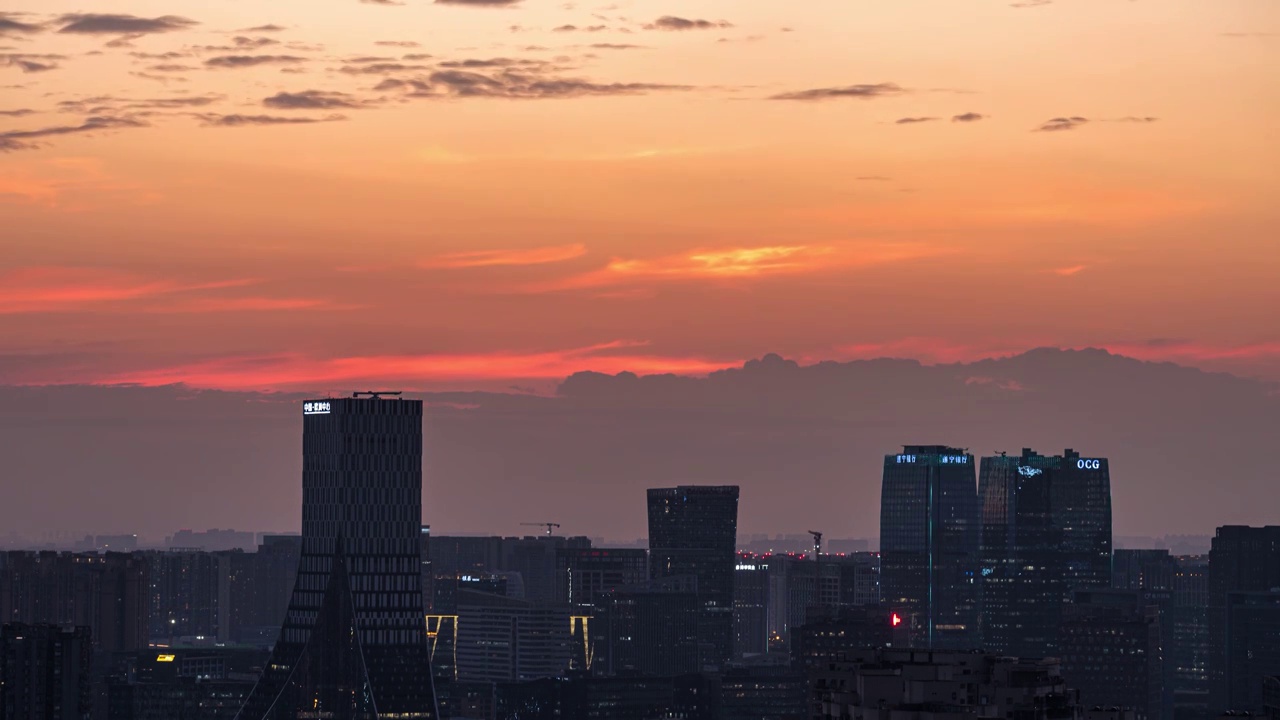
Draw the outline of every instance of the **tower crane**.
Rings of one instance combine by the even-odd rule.
[[[815,562],[817,561],[821,551],[821,544],[823,536],[823,532],[809,530],[807,533],[813,536],[814,544],[814,556]]]
[[[546,536],[550,537],[553,533],[553,529],[557,529],[561,527],[560,523],[550,522],[525,522],[520,524],[523,526],[529,526],[546,527]]]

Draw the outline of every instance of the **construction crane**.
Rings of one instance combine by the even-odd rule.
[[[526,522],[520,524],[523,526],[536,526],[541,527],[545,526],[546,530],[546,534],[548,537],[552,536],[553,530],[561,527],[560,523],[548,522]]]
[[[820,563],[821,543],[823,536],[822,532],[809,530],[808,533],[813,537],[814,545],[814,570],[813,593],[814,604],[820,607],[825,607],[823,601],[821,568]]]
[[[814,559],[817,561],[821,551],[821,544],[823,536],[823,532],[813,531],[811,530],[807,533],[813,536],[814,544]]]

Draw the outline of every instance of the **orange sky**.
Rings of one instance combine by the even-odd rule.
[[[811,1],[799,4],[706,0],[583,3],[525,0],[487,8],[483,2],[275,0],[270,5],[186,0],[9,0],[0,14],[0,383],[120,382],[256,389],[345,390],[364,381],[420,389],[550,383],[576,370],[701,373],[774,351],[806,361],[892,355],[946,363],[1044,346],[1105,347],[1125,354],[1280,380],[1280,5],[1273,0]]]

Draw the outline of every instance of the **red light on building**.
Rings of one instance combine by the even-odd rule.
[[[891,626],[895,627],[899,626],[902,622],[901,616],[895,612],[891,616]]]

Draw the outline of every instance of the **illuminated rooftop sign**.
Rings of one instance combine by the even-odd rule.
[[[318,401],[314,402],[307,402],[303,404],[304,415],[330,414],[331,410],[331,403],[327,401]]]
[[[156,662],[174,662],[176,656],[172,654],[161,654],[157,656]]]
[[[969,456],[965,455],[942,455],[937,457],[939,464],[969,464]],[[909,464],[916,463],[922,457],[914,454],[900,454],[896,456],[896,464]],[[923,456],[927,458],[931,456]]]
[[[1027,466],[1018,466],[1018,472],[1021,476],[1029,478],[1043,474],[1043,470]]]
[[[896,627],[900,625],[903,621],[902,617],[897,613],[892,613],[890,622],[892,627]]]
[[[1100,460],[1096,459],[1081,459],[1077,461],[1077,469],[1083,469],[1096,470],[1100,469]]]

